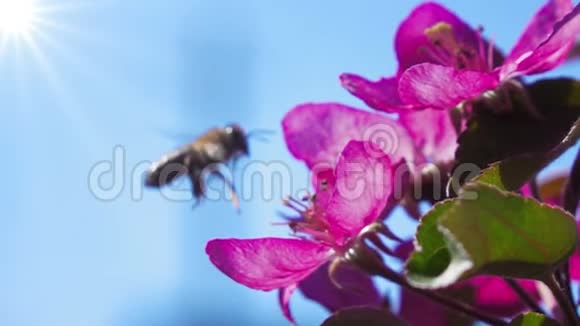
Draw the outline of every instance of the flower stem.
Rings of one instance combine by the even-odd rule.
[[[555,273],[542,281],[546,284],[553,294],[566,318],[566,325],[572,326],[576,325],[580,325],[580,320],[577,315],[576,308],[565,293],[565,291],[561,288],[556,279]]]
[[[518,282],[514,280],[509,278],[504,278],[505,281],[512,289],[530,309],[538,313],[545,314],[543,310],[539,305],[521,286]]]
[[[573,296],[571,288],[571,282],[569,270],[569,262],[566,262],[556,270],[554,274],[557,282],[560,287],[564,292],[567,295],[569,302],[575,302]]]
[[[483,322],[493,325],[508,325],[508,323],[502,319],[488,315],[478,310],[472,306],[445,296],[437,292],[416,288],[409,284],[403,276],[385,266],[379,270],[375,270],[375,274],[393,282],[409,290],[421,295],[449,308],[461,313],[472,317]]]

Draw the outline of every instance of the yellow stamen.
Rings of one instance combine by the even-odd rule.
[[[425,34],[432,44],[443,48],[447,50],[451,53],[453,53],[460,49],[458,42],[456,41],[452,26],[449,23],[440,22],[427,29],[424,32]]]

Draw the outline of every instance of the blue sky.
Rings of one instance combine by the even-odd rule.
[[[232,282],[211,266],[203,250],[206,241],[216,237],[254,237],[287,233],[283,228],[270,226],[281,203],[256,200],[242,202],[242,215],[237,215],[229,202],[208,202],[193,210],[190,203],[165,201],[157,191],[146,191],[140,201],[130,199],[131,168],[144,160],[153,160],[181,144],[184,134],[196,135],[210,127],[236,121],[248,128],[266,128],[278,130],[268,143],[251,142],[252,160],[282,160],[291,165],[296,186],[305,186],[306,170],[286,152],[278,125],[285,112],[298,103],[313,101],[338,101],[360,107],[364,105],[341,89],[337,77],[342,72],[356,72],[374,78],[394,72],[395,66],[391,40],[399,21],[420,1],[362,1],[171,0],[159,1],[83,0],[37,0],[42,7],[53,8],[42,15],[51,24],[41,24],[33,35],[34,47],[12,42],[0,52],[1,146],[3,153],[0,169],[3,175],[0,247],[0,325],[197,325],[211,323],[265,325],[284,324],[273,293],[252,291]],[[503,49],[508,49],[541,1],[441,1],[474,25],[481,24]],[[96,199],[88,187],[88,173],[97,162],[112,159],[114,146],[125,148],[125,187],[117,199],[106,202]],[[306,325],[318,323],[324,316],[324,310],[296,296],[292,304],[299,321]],[[579,65],[565,67],[550,75],[578,76]],[[569,153],[555,168],[562,168],[571,161]],[[399,226],[406,233],[409,226]]]

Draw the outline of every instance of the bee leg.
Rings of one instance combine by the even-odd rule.
[[[192,206],[192,210],[196,209],[200,204],[201,202],[202,201],[198,198],[194,198],[194,202]]]
[[[215,172],[215,175],[219,177],[230,190],[230,191],[232,198],[232,202],[238,213],[239,215],[240,211],[240,204],[239,199],[236,192],[235,187],[232,181],[226,178],[223,174],[219,172]]]
[[[239,161],[241,157],[239,156],[235,156],[230,162],[228,167],[230,170],[232,176],[235,175],[235,172]]]
[[[199,173],[195,169],[189,175],[192,186],[192,196],[194,200],[194,205],[193,203],[192,209],[194,209],[200,205],[201,201],[201,196],[202,198],[204,192],[203,185],[201,181],[201,177]]]

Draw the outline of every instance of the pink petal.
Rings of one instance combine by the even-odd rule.
[[[321,166],[317,165],[315,170],[311,171],[313,185],[316,193],[334,189],[335,182],[334,167],[329,167]]]
[[[338,239],[347,239],[358,234],[363,228],[378,219],[387,205],[393,191],[393,175],[394,171],[389,158],[386,154],[369,142],[352,141],[347,144],[338,161],[335,173],[336,177],[336,185],[326,210],[327,214],[326,219],[330,223],[331,233]]]
[[[337,288],[331,281],[328,274],[328,264],[321,267],[299,284],[299,288],[306,298],[317,302],[332,312],[344,308],[362,305],[366,305],[379,306],[383,301],[383,299],[369,276],[358,269],[343,264],[338,270],[336,275],[336,279],[342,288]]]
[[[580,281],[580,251],[576,250],[570,259],[570,277],[575,281]]]
[[[577,281],[580,280],[580,251],[576,250],[574,254],[571,256],[569,261],[570,267],[570,276],[573,280]]]
[[[527,52],[534,50],[552,34],[555,24],[571,11],[573,7],[571,0],[549,0],[544,6],[539,9],[533,17],[506,59],[506,61],[515,61]]]
[[[521,191],[521,195],[525,197],[533,197],[532,188],[533,187],[529,184],[531,183],[527,183],[519,190]]]
[[[401,293],[401,309],[399,313],[400,317],[407,322],[409,326],[423,326],[427,325],[432,326],[445,326],[450,325],[451,319],[455,312],[449,310],[440,304],[436,302],[405,288],[402,288]]]
[[[292,315],[290,307],[290,300],[292,295],[295,291],[297,288],[297,284],[293,284],[286,287],[279,289],[279,303],[282,310],[284,316],[292,325],[296,325],[295,321]]]
[[[580,248],[577,248],[573,255],[571,256],[569,260],[570,268],[570,276],[572,279],[577,281],[580,280]],[[578,230],[580,234],[580,222],[578,225]],[[580,215],[577,214],[577,217],[580,217]],[[580,209],[579,212],[580,214]]]
[[[237,282],[254,289],[268,291],[289,286],[297,283],[306,277],[327,261],[333,252],[328,246],[306,240],[275,238],[260,238],[258,239],[216,239],[208,242],[205,250],[213,264],[225,274]]]
[[[395,41],[395,48],[399,64],[399,72],[402,72],[408,68],[416,64],[428,62],[435,63],[431,57],[423,50],[431,44],[425,34],[425,30],[440,22],[449,24],[453,28],[454,34],[458,42],[471,48],[475,49],[479,49],[478,34],[472,28],[452,12],[446,8],[436,3],[429,2],[416,7],[404,21],[400,25],[396,34]]]
[[[422,154],[433,162],[448,162],[454,159],[457,146],[457,133],[451,121],[449,112],[440,110],[427,109],[420,111],[409,111],[400,114],[399,120],[402,125],[406,127],[414,141],[416,146]]]
[[[347,74],[345,73],[340,76],[342,86],[355,96],[361,99],[371,108],[387,112],[400,112],[406,110],[401,108],[403,105],[399,97],[398,88],[398,77],[382,78],[377,81],[371,81],[355,74]]]
[[[319,171],[312,170],[313,181],[316,197],[315,195],[314,203],[315,203],[314,207],[317,211],[319,216],[322,218],[326,215],[326,209],[334,191],[336,182],[336,178],[334,173],[334,169],[322,169]]]
[[[580,32],[580,5],[577,5],[570,13],[571,3],[565,0],[555,0],[549,2],[534,18],[512,52],[509,58],[501,69],[500,75],[502,80],[523,75],[535,74],[551,70],[564,62],[570,50],[573,46],[577,36]],[[533,47],[524,43],[528,41],[536,46]],[[547,13],[547,16],[539,16],[543,13]]]
[[[474,305],[486,311],[503,316],[512,316],[520,312],[526,308],[519,296],[514,291],[506,282],[503,278],[497,277],[481,276],[472,279],[466,282],[475,287],[476,291]],[[540,296],[534,281],[517,281],[534,300],[539,301]]]
[[[394,162],[404,159],[411,161],[415,161],[415,151],[412,140],[404,128],[397,122],[390,118],[380,114],[367,112],[336,103],[312,103],[298,106],[287,113],[282,122],[286,143],[291,153],[298,159],[305,161],[308,167],[312,169],[316,166],[323,166],[323,168],[334,167],[339,155],[349,140],[370,140],[380,145],[391,157]]]
[[[499,316],[506,317],[514,316],[526,308],[519,297],[507,284],[504,279],[497,277],[480,276],[455,285],[442,291],[444,295],[457,296],[483,311]],[[403,288],[401,300],[401,310],[400,315],[412,325],[452,325],[459,322],[453,319],[456,315],[454,311],[449,311],[434,302]],[[533,281],[517,281],[536,301],[540,300],[539,293]],[[419,306],[422,313],[416,313]]]
[[[458,105],[463,101],[479,97],[484,92],[496,88],[499,82],[497,78],[494,74],[475,71],[459,70],[449,67],[426,63],[413,66],[404,72],[399,82],[399,90],[403,102],[414,105],[423,105],[437,109],[449,109]]]

